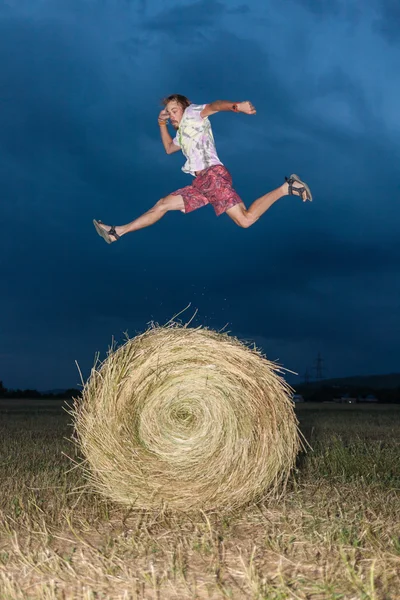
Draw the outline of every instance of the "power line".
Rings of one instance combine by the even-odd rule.
[[[315,372],[315,378],[316,380],[320,380],[324,378],[323,373],[323,364],[324,360],[322,359],[321,354],[319,351],[316,359],[314,368]]]

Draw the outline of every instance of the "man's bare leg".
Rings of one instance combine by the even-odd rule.
[[[126,234],[152,225],[161,219],[168,211],[175,210],[180,210],[181,212],[185,212],[185,207],[182,195],[173,195],[171,194],[161,199],[149,210],[136,219],[127,224],[119,226],[115,226],[115,232],[120,237]],[[111,227],[103,223],[99,224],[107,233]],[[116,241],[117,238],[110,236],[112,241]]]
[[[239,227],[247,228],[254,224],[272,205],[274,203],[289,193],[289,186],[286,181],[283,185],[257,199],[250,206],[248,210],[243,203],[238,204],[227,210],[226,213]],[[301,188],[300,184],[295,184],[293,191],[294,195],[301,195],[295,191],[296,185]],[[306,194],[302,193],[302,200],[306,202]]]

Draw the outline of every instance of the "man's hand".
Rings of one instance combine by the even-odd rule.
[[[164,109],[163,108],[159,114],[158,119],[158,120],[165,121],[167,122],[169,119],[169,115],[165,108]]]
[[[256,114],[256,110],[252,103],[249,101],[245,101],[237,104],[238,112],[240,112],[251,115]]]

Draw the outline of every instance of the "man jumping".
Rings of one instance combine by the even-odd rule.
[[[179,189],[162,198],[148,211],[126,225],[116,226],[106,225],[99,220],[93,220],[96,231],[108,243],[114,242],[127,233],[152,225],[163,217],[168,211],[179,210],[185,214],[208,204],[212,205],[217,216],[225,213],[240,227],[247,228],[254,224],[276,201],[287,195],[298,195],[304,202],[312,200],[311,192],[307,184],[293,173],[281,186],[254,201],[248,209],[232,186],[232,177],[220,160],[217,154],[210,122],[208,117],[220,111],[231,111],[255,116],[256,111],[251,102],[247,101],[236,103],[222,100],[200,105],[193,104],[184,96],[175,93],[162,100],[163,107],[158,118],[162,142],[167,155],[181,150],[187,159],[182,171],[195,177],[190,185]],[[173,140],[167,127],[168,119],[177,133]]]

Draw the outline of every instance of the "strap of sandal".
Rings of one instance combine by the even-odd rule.
[[[115,227],[116,226],[111,226],[111,227],[108,232],[109,235],[113,235],[117,241],[120,237],[116,232]]]
[[[294,191],[298,192],[301,198],[303,197],[303,193],[307,191],[304,187],[293,187],[293,185],[296,181],[295,179],[291,178],[285,177],[285,179],[288,184],[288,191],[289,195],[295,195]]]

